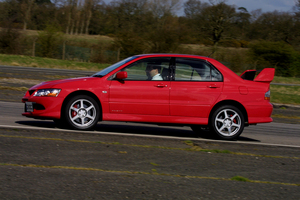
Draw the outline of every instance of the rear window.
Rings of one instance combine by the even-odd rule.
[[[210,64],[204,61],[196,59],[180,58],[176,58],[176,60],[175,81],[223,81],[223,79],[221,73],[215,68]]]

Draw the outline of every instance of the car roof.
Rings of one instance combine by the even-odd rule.
[[[194,58],[208,61],[209,62],[214,65],[217,65],[218,70],[220,67],[224,69],[224,70],[228,70],[231,71],[230,69],[220,62],[214,59],[214,58],[203,56],[198,55],[184,54],[166,53],[153,53],[151,54],[145,54],[135,55],[136,58],[141,59],[139,58],[156,57],[173,57],[190,58]],[[235,74],[234,71],[233,73]]]
[[[209,57],[197,55],[187,54],[183,54],[167,53],[153,53],[151,54],[144,54],[134,55],[137,57],[149,57],[162,56],[162,57],[166,56],[175,57],[185,57],[194,58],[192,57],[196,58],[207,59],[205,58],[210,59]]]

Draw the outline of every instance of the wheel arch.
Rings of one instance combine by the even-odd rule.
[[[100,112],[100,116],[99,121],[103,120],[102,119],[102,114],[103,116],[102,110],[102,106],[101,102],[97,96],[93,93],[89,91],[83,90],[77,90],[79,91],[75,91],[71,93],[64,99],[61,109],[61,116],[62,118],[63,110],[63,109],[66,105],[69,100],[75,96],[80,95],[86,95],[91,97],[96,101],[99,106]]]
[[[211,120],[211,116],[212,116],[215,110],[222,106],[227,105],[231,105],[237,107],[242,113],[244,118],[245,124],[245,126],[248,126],[248,116],[247,112],[245,108],[240,102],[233,100],[224,100],[222,101],[221,101],[214,105],[214,106],[210,113],[209,117],[209,121]]]

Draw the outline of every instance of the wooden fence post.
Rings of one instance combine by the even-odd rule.
[[[62,59],[63,60],[65,60],[65,51],[66,41],[64,39],[63,46]]]
[[[120,47],[117,52],[117,63],[120,59],[120,53],[121,47]]]
[[[35,52],[36,42],[37,38],[34,38],[33,44],[32,55],[34,58],[35,56]]]

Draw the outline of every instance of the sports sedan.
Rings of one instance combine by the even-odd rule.
[[[171,54],[149,54],[133,56],[119,62],[89,77],[76,78],[44,82],[30,88],[22,99],[25,104],[25,111],[22,115],[33,118],[44,119],[53,119],[57,124],[64,125],[74,129],[86,130],[94,128],[98,121],[111,121],[142,122],[160,124],[190,125],[194,131],[198,133],[209,130],[209,132],[220,138],[229,140],[237,138],[242,132],[245,126],[260,123],[267,123],[272,121],[271,115],[273,108],[270,102],[270,83],[274,77],[275,69],[271,68],[266,68],[257,75],[255,70],[248,70],[239,76],[219,62],[211,58],[193,55]]]

